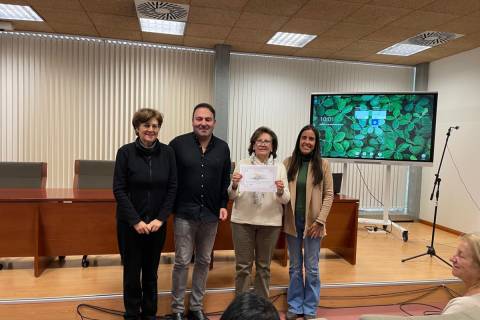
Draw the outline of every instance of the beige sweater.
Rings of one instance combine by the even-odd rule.
[[[229,198],[234,200],[232,211],[231,221],[235,223],[268,226],[282,226],[283,210],[283,205],[289,202],[290,198],[290,195],[288,187],[288,181],[285,166],[280,162],[276,161],[277,173],[276,180],[282,180],[285,186],[283,194],[279,196],[274,192],[264,193],[264,197],[259,205],[254,203],[254,196],[253,192],[242,192],[238,186],[237,190],[232,190],[232,185],[231,183],[228,189]],[[240,165],[245,164],[250,165],[251,163],[250,159],[242,159],[235,168],[235,172],[239,171]]]
[[[443,314],[448,314],[457,313],[465,310],[466,309],[473,307],[479,307],[480,309],[480,294],[473,294],[475,295],[458,297],[450,300],[446,307],[444,309],[442,313]]]

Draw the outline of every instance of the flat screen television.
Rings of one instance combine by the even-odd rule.
[[[395,164],[408,164],[428,166],[433,164],[436,115],[438,92],[396,92],[394,93],[315,93],[311,95],[311,104],[310,123],[319,130],[322,156],[340,161],[365,162],[379,162]]]

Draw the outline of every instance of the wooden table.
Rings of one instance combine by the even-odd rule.
[[[34,276],[39,276],[54,256],[114,254],[118,253],[115,213],[115,201],[111,190],[99,189],[0,189],[0,257],[34,257]],[[327,222],[328,235],[321,246],[329,248],[354,265],[356,261],[356,252],[358,213],[358,200],[336,195],[332,209]],[[232,250],[233,246],[229,223],[220,223],[217,234],[214,250]],[[173,231],[173,219],[171,216],[167,225],[167,236],[164,252],[174,252]],[[287,261],[287,251],[283,234],[279,239],[278,248],[282,251],[281,261],[284,266]],[[231,210],[231,202],[228,209]]]

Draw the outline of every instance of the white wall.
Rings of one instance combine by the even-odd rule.
[[[422,176],[422,191],[420,213],[420,218],[433,222],[434,202],[429,200],[433,185],[434,175],[438,169],[448,127],[457,125],[461,126],[458,131],[453,130],[448,144],[452,157],[446,150],[440,174],[441,181],[440,198],[436,223],[463,232],[480,231],[480,210],[469,197],[466,188],[478,204],[480,201],[480,61],[480,48],[432,62],[429,69],[429,83],[428,90],[439,92],[435,148],[435,159],[433,168],[424,168]],[[464,179],[466,189],[461,181],[460,175]],[[455,170],[454,161],[457,166],[460,174]]]

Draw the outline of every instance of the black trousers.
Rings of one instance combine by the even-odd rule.
[[[154,319],[157,311],[157,273],[161,252],[164,245],[166,234],[166,223],[157,231],[148,235],[142,234],[138,234],[133,227],[122,221],[117,221],[117,233],[119,248],[123,264],[123,292],[125,311],[124,318],[127,319],[143,320]]]

